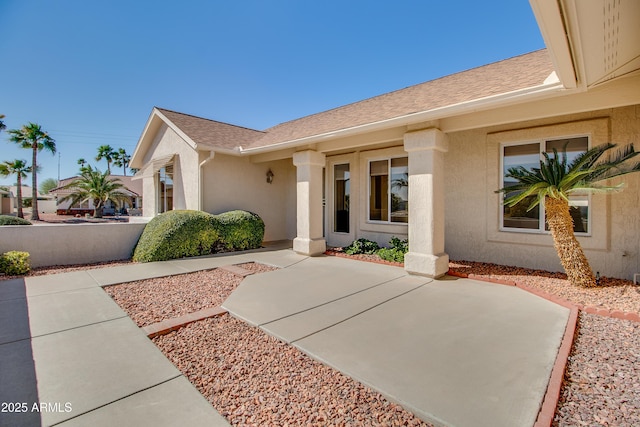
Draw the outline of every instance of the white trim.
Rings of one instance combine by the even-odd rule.
[[[463,102],[443,107],[409,114],[362,125],[354,126],[343,129],[277,143],[262,147],[243,149],[239,150],[241,154],[255,154],[326,141],[331,139],[384,129],[397,126],[402,126],[450,117],[461,114],[506,106],[547,97],[566,90],[560,82],[553,82],[528,88]]]
[[[397,222],[391,221],[391,174],[391,160],[393,159],[406,158],[408,161],[408,155],[396,155],[392,156],[380,156],[370,157],[366,159],[366,163],[367,167],[365,173],[367,184],[365,220],[367,224],[390,225],[395,225],[408,226],[408,222]],[[388,178],[387,187],[387,212],[389,220],[385,221],[381,220],[372,220],[370,217],[371,209],[370,205],[371,199],[371,163],[373,162],[387,160],[387,174]]]
[[[549,137],[544,137],[536,139],[500,143],[499,164],[500,165],[499,178],[500,188],[504,188],[504,148],[508,147],[532,144],[537,144],[539,149],[539,159],[542,159],[543,148],[549,142],[565,139],[580,138],[587,137],[587,150],[592,148],[592,138],[590,134],[582,133]],[[539,204],[540,210],[537,229],[509,227],[504,227],[504,196],[502,192],[500,197],[499,210],[499,221],[498,232],[514,233],[537,234],[547,235],[551,232],[546,230],[545,221],[545,211],[544,200]],[[591,200],[591,194],[587,194],[588,198],[588,211],[587,226],[588,232],[575,232],[575,236],[586,237],[592,237],[592,226],[593,208]]]

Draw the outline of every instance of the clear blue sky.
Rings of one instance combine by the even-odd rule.
[[[85,158],[104,171],[107,163],[94,161],[97,147],[105,143],[132,153],[153,105],[261,130],[289,120],[545,47],[528,0],[466,1],[404,0],[211,0],[207,1],[123,0],[98,1],[76,0],[0,0],[0,110],[8,129],[18,128],[30,121],[38,123],[55,138],[60,157],[60,178],[76,175],[78,158]],[[0,161],[22,158],[30,162],[30,152],[9,143],[6,131],[0,134]],[[58,177],[58,157],[41,151],[39,181]],[[12,184],[15,178],[0,179],[0,184]]]

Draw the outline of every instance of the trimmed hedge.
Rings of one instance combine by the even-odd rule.
[[[239,210],[235,210],[224,213],[215,216],[216,225],[223,244],[227,250],[245,250],[260,247],[264,236],[265,226],[263,220],[256,214],[250,212]]]
[[[28,221],[24,219],[18,217],[7,215],[0,215],[0,226],[7,225],[33,225]]]
[[[264,223],[258,215],[244,211],[233,211],[217,215],[213,215],[205,212],[189,210],[176,210],[164,213],[152,219],[146,226],[134,250],[133,260],[139,262],[161,261],[172,259],[210,254],[226,250],[242,250],[260,247],[264,235]]]
[[[30,270],[30,256],[28,252],[16,251],[10,251],[0,255],[0,272],[1,272],[7,275],[22,275],[27,274]]]

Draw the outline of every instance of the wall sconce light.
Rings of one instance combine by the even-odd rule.
[[[266,182],[270,184],[273,182],[274,175],[270,168],[266,174]]]

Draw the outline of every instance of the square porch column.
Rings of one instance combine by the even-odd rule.
[[[321,255],[326,249],[326,242],[323,235],[323,220],[322,191],[323,187],[322,176],[322,170],[325,165],[325,155],[312,150],[293,153],[293,162],[297,169],[297,236],[293,242],[293,248],[296,252],[306,255]]]
[[[409,207],[409,221],[408,228],[409,250],[405,257],[405,269],[411,273],[432,277],[439,277],[447,273],[448,269],[449,257],[444,251],[444,244],[445,212],[444,205],[445,193],[444,170],[444,155],[448,150],[448,137],[438,129],[433,128],[404,134],[404,148],[408,155],[409,185],[408,189]]]

